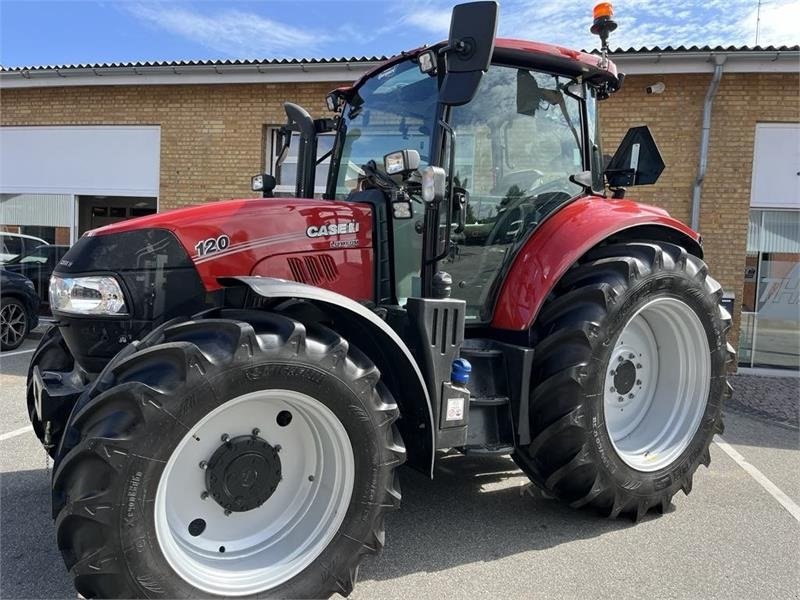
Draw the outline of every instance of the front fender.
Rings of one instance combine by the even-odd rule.
[[[492,327],[514,331],[524,331],[531,327],[542,305],[562,275],[586,252],[607,238],[641,228],[648,228],[649,235],[659,232],[659,239],[685,244],[690,252],[700,252],[700,235],[659,208],[623,200],[610,200],[596,195],[577,199],[552,215],[534,232],[517,255],[500,290],[492,319]]]
[[[367,354],[380,370],[385,383],[392,393],[400,408],[401,416],[397,424],[406,446],[408,464],[432,477],[436,431],[430,399],[423,376],[407,345],[391,327],[371,310],[347,297],[332,291],[291,281],[266,277],[227,277],[218,279],[223,287],[245,286],[259,296],[273,300],[292,299],[304,300],[313,304],[327,315],[332,317],[337,331]]]

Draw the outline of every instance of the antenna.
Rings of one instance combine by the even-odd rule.
[[[760,23],[760,12],[762,1],[763,0],[758,0],[757,5],[757,17],[756,28],[755,41],[755,45],[758,46],[759,33]]]

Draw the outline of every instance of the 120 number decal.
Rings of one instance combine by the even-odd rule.
[[[230,244],[230,238],[226,235],[219,235],[221,236],[204,239],[198,242],[195,247],[198,257],[202,257],[206,255],[222,251],[228,248]]]

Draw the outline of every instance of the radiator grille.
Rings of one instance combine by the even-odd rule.
[[[324,254],[301,257],[303,258],[291,257],[287,259],[288,265],[291,272],[292,278],[296,281],[318,286],[324,283],[330,283],[336,281],[339,276],[338,269],[334,260],[330,255]]]

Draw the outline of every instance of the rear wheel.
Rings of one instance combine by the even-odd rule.
[[[404,449],[393,423],[399,412],[373,364],[338,335],[322,326],[311,329],[281,315],[260,313],[249,324],[232,318],[191,321],[165,328],[160,343],[135,353],[113,367],[113,378],[95,398],[79,401],[68,426],[54,478],[53,495],[59,546],[79,592],[88,597],[327,597],[334,593],[350,594],[362,557],[382,549],[384,514],[400,504],[395,469],[404,459]]]
[[[531,444],[517,449],[514,459],[544,491],[577,507],[592,506],[613,517],[625,512],[638,520],[652,507],[665,510],[678,489],[689,493],[697,466],[710,463],[709,446],[715,433],[722,431],[721,406],[730,389],[726,379],[726,365],[734,354],[725,339],[732,321],[720,304],[722,289],[708,274],[705,264],[682,248],[668,243],[630,243],[610,245],[594,250],[562,278],[538,318],[535,333],[537,340],[532,377]]]
[[[29,331],[30,317],[27,310],[22,302],[13,297],[3,297],[0,301],[0,350],[13,350],[19,347],[27,336]]]

